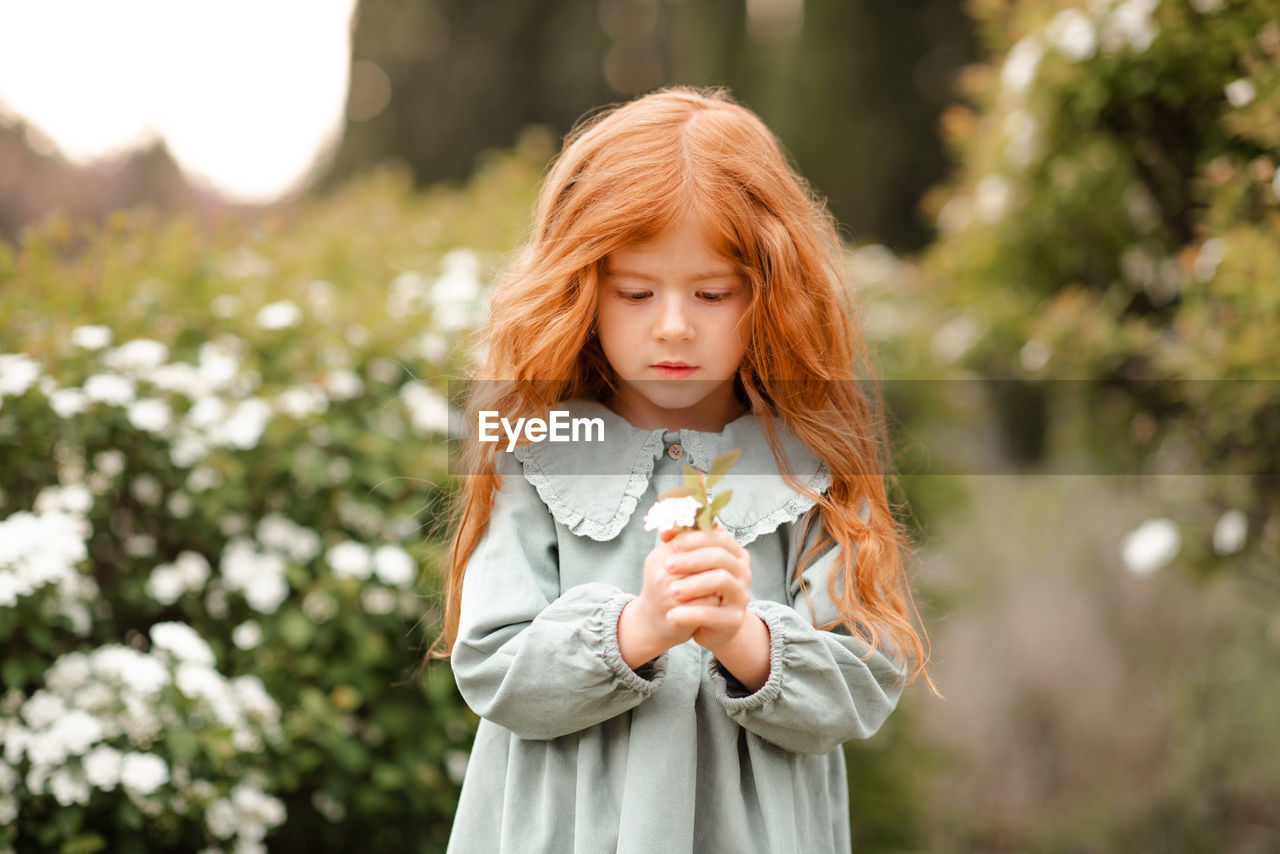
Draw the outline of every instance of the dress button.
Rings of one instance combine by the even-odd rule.
[[[670,445],[667,449],[667,454],[671,459],[676,460],[680,459],[684,453],[683,447],[679,443]]]

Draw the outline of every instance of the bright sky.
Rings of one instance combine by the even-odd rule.
[[[321,152],[336,143],[342,129],[348,83],[351,22],[356,0],[0,0],[0,116],[16,113],[47,135],[66,158],[81,164],[114,156],[162,137],[192,182],[206,182],[228,197],[247,202],[266,202],[296,187]]]

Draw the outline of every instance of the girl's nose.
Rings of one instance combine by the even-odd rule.
[[[672,295],[662,301],[656,329],[656,334],[659,339],[666,340],[687,340],[693,336],[693,327],[683,301],[679,295]]]

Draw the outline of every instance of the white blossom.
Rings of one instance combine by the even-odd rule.
[[[168,653],[178,660],[192,662],[212,667],[215,663],[214,653],[206,641],[189,625],[179,622],[163,622],[152,626],[149,633],[152,641],[153,648]]]
[[[103,363],[112,370],[138,378],[145,377],[168,360],[169,350],[163,343],[149,339],[136,339],[125,343],[114,349],[106,352],[102,357]]]
[[[297,305],[290,301],[285,300],[271,303],[262,307],[256,315],[256,324],[264,330],[275,330],[297,326],[301,320],[302,314]]]
[[[311,383],[300,386],[290,387],[276,397],[276,405],[278,410],[297,420],[301,420],[313,415],[324,413],[328,408],[329,401],[323,389],[319,385]]]
[[[395,594],[386,588],[378,586],[368,586],[362,590],[361,603],[364,610],[371,615],[383,615],[391,613],[395,608],[397,601]]]
[[[965,315],[958,315],[947,320],[933,335],[931,341],[931,353],[940,364],[953,364],[965,355],[978,339],[979,329],[972,319]]]
[[[1160,0],[1125,0],[1108,15],[1101,28],[1101,41],[1107,53],[1113,53],[1127,46],[1140,53],[1148,49],[1160,31],[1151,17]]]
[[[335,576],[362,579],[368,579],[372,570],[372,556],[368,546],[351,540],[347,540],[327,550],[326,561]]]
[[[70,334],[70,341],[76,346],[86,350],[96,351],[108,346],[112,339],[112,330],[106,326],[98,325],[87,325],[75,328]]]
[[[240,624],[232,631],[232,642],[239,648],[243,650],[250,650],[261,644],[263,637],[263,633],[258,623],[251,620]]]
[[[88,397],[80,388],[60,388],[53,391],[49,396],[49,403],[51,408],[60,418],[67,419],[84,412],[87,406]]]
[[[1019,96],[1026,91],[1034,80],[1040,62],[1043,55],[1043,48],[1039,42],[1030,36],[1019,40],[1009,51],[1001,68],[1001,79],[1006,91]]]
[[[999,221],[1009,209],[1012,193],[1012,187],[1006,178],[997,174],[990,174],[983,177],[975,187],[974,211],[981,220],[992,223]]]
[[[1248,520],[1244,513],[1237,509],[1231,509],[1223,513],[1217,521],[1214,528],[1212,537],[1214,552],[1219,555],[1226,555],[1236,553],[1242,549],[1247,538],[1248,526]]]
[[[1227,84],[1224,89],[1227,100],[1233,107],[1238,108],[1246,106],[1256,98],[1256,89],[1253,83],[1247,78],[1240,78]]]
[[[241,364],[238,354],[244,349],[243,340],[227,334],[214,341],[205,342],[199,349],[197,370],[204,382],[208,384],[211,391],[221,391],[228,387],[240,372]]]
[[[220,444],[227,445],[243,450],[248,450],[256,447],[271,415],[271,408],[263,399],[251,398],[239,402],[229,417],[214,429],[215,440]]]
[[[337,369],[327,373],[323,380],[324,386],[332,400],[342,401],[354,399],[360,396],[364,390],[364,383],[357,374],[347,369]]]
[[[25,354],[0,354],[0,398],[7,396],[19,396],[25,393],[39,377],[41,372],[38,364]]]
[[[646,531],[656,530],[661,531],[678,527],[693,527],[700,505],[694,497],[686,496],[685,497],[664,499],[655,502],[648,511],[644,519],[644,527]]]
[[[86,754],[82,760],[85,775],[90,785],[104,791],[111,791],[120,783],[123,757],[119,751],[107,745],[99,744]]]
[[[1145,575],[1155,572],[1170,563],[1180,550],[1180,535],[1174,522],[1166,518],[1157,518],[1145,521],[1125,537],[1122,546],[1122,560],[1130,572],[1140,575]]]
[[[96,374],[87,378],[83,387],[85,396],[91,401],[100,402],[115,406],[124,406],[135,399],[135,390],[133,380],[114,374]]]
[[[372,558],[374,572],[383,583],[394,587],[407,588],[413,583],[417,568],[413,559],[404,549],[397,545],[388,544],[378,547],[374,552]]]
[[[167,402],[156,398],[144,398],[130,404],[127,409],[127,415],[131,424],[138,429],[154,434],[161,434],[168,429],[172,422],[172,412]]]
[[[123,755],[121,769],[121,782],[127,788],[144,795],[150,794],[169,781],[169,770],[167,764],[160,757],[150,753],[131,752]]]
[[[277,513],[272,513],[262,518],[257,526],[256,538],[262,545],[286,555],[292,560],[298,563],[307,563],[319,553],[321,546],[320,536],[314,531],[298,525],[291,520]]]
[[[243,537],[235,537],[227,546],[223,553],[220,566],[222,578],[228,589],[241,592],[250,606],[261,613],[274,613],[288,595],[288,586],[285,577],[285,562],[279,554],[258,551],[251,540]]]
[[[450,414],[448,403],[442,395],[422,382],[414,380],[403,385],[400,394],[409,412],[412,426],[419,435],[432,434],[447,434],[449,430]]]
[[[1072,61],[1086,60],[1094,55],[1097,44],[1096,35],[1092,21],[1080,9],[1066,8],[1057,13],[1046,28],[1046,35],[1049,41],[1059,52]]]
[[[76,775],[66,768],[57,768],[49,778],[49,790],[60,805],[65,807],[80,804],[87,804],[90,797],[90,788],[86,779],[82,776]]]

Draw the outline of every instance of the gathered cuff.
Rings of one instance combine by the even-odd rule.
[[[657,690],[665,675],[669,653],[663,653],[635,670],[625,663],[621,655],[617,633],[618,622],[622,611],[627,603],[637,598],[634,594],[619,591],[603,603],[598,619],[591,622],[590,628],[599,634],[601,654],[618,685],[648,696]]]
[[[751,692],[712,655],[708,660],[708,672],[716,690],[718,701],[729,714],[753,711],[761,708],[781,695],[784,672],[785,631],[779,615],[758,601],[748,602],[747,608],[762,619],[769,632],[769,646],[770,672],[765,682],[758,690]]]

